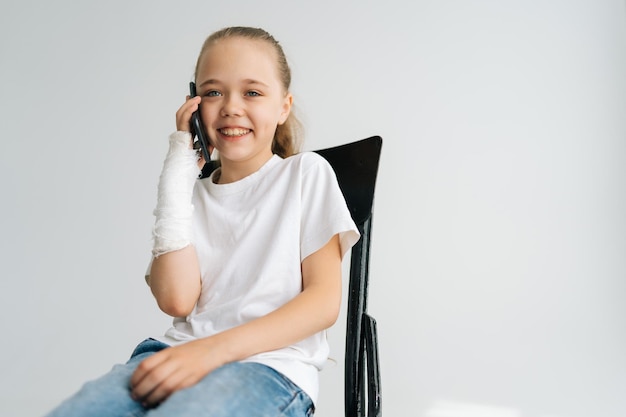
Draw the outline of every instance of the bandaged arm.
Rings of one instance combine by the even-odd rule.
[[[192,220],[193,206],[191,202],[194,185],[200,171],[196,151],[191,148],[191,136],[189,132],[177,131],[169,137],[169,149],[163,165],[158,187],[157,205],[154,211],[155,223],[153,230],[153,258],[147,280],[160,308],[167,314],[176,317],[186,316],[193,310],[200,293],[200,276],[198,260],[195,249],[192,244]]]

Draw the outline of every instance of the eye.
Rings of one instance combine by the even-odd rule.
[[[253,90],[252,90],[247,92],[246,91],[246,95],[252,97],[257,97],[262,95],[257,91]]]
[[[221,95],[221,93],[219,91],[215,90],[208,90],[204,95],[204,96],[209,97],[216,97]]]

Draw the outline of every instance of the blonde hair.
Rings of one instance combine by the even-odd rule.
[[[194,79],[197,75],[201,58],[208,49],[219,40],[238,37],[266,42],[273,47],[277,55],[277,66],[279,78],[286,94],[289,90],[291,82],[291,71],[282,47],[279,43],[273,36],[263,29],[250,27],[228,27],[215,32],[208,37],[203,44],[197,60]],[[293,105],[292,109],[286,121],[282,124],[277,126],[272,143],[272,152],[284,158],[300,152],[302,129],[302,125],[295,115]]]

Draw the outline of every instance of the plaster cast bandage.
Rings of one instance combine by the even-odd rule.
[[[193,205],[191,204],[193,188],[200,172],[198,165],[198,153],[190,147],[191,137],[190,132],[177,131],[169,136],[169,149],[164,162],[158,185],[157,205],[153,213],[156,217],[153,232],[153,256],[157,257],[165,253],[181,249],[191,244],[193,231],[192,226]]]

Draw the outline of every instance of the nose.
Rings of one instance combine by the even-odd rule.
[[[243,113],[243,108],[241,98],[235,95],[230,94],[225,96],[222,107],[220,113],[222,117],[237,116],[241,116]]]

